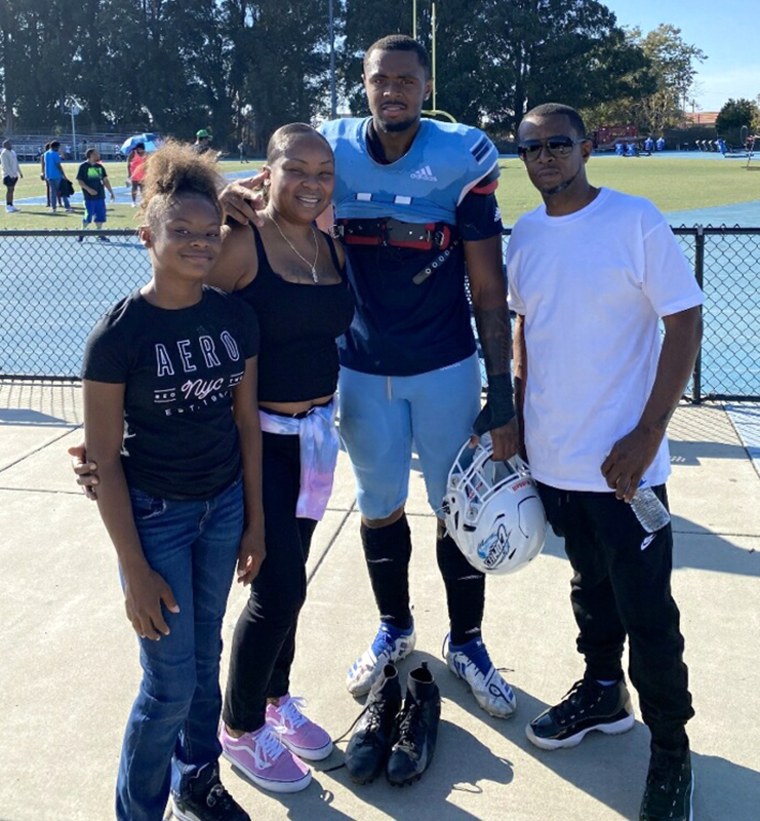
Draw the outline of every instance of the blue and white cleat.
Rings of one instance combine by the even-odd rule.
[[[401,631],[389,624],[381,621],[380,627],[370,648],[361,655],[349,669],[346,681],[346,686],[350,694],[355,697],[366,695],[370,690],[375,680],[381,675],[386,664],[393,664],[409,655],[414,649],[416,642],[416,636],[413,624],[407,631]]]
[[[448,636],[445,641],[446,647],[445,657],[449,670],[468,684],[478,704],[490,715],[501,718],[508,718],[515,712],[517,704],[515,696],[511,688],[491,662],[488,652],[481,638],[477,637],[462,645],[451,645]]]

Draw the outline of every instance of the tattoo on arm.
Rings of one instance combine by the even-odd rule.
[[[507,309],[505,305],[497,308],[481,309],[475,306],[474,311],[476,325],[485,363],[487,375],[509,373],[511,338],[509,318]]]

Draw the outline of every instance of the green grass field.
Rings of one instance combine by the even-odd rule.
[[[732,159],[701,159],[670,158],[663,156],[624,158],[607,155],[591,156],[587,168],[588,177],[592,184],[604,186],[648,198],[663,212],[702,208],[760,200],[760,172],[760,163],[747,169],[746,160]],[[516,158],[501,162],[501,180],[497,194],[504,224],[513,225],[517,218],[540,203],[540,197],[529,181],[521,161]]]
[[[676,211],[760,200],[760,167],[760,162],[746,169],[746,160],[732,159],[681,159],[664,156],[625,158],[602,155],[589,160],[588,173],[591,182],[649,198],[663,211]],[[501,161],[502,178],[497,194],[505,226],[512,225],[519,216],[539,204],[540,197],[530,184],[521,162],[516,158]],[[44,206],[19,206],[24,210],[14,214],[6,214],[4,209],[0,210],[0,230],[27,229],[77,229],[81,223],[82,203],[79,197],[74,204],[76,214],[52,216]],[[136,213],[130,206],[130,195],[125,187],[126,167],[124,163],[107,163],[106,167],[117,195],[116,203],[108,202],[108,228],[133,228],[136,224]],[[16,199],[44,195],[44,184],[39,177],[39,165],[23,164],[22,169],[25,176],[16,187]],[[238,162],[226,161],[220,163],[220,171],[256,170],[257,163],[243,165]],[[77,164],[67,162],[64,166],[70,179],[74,180]]]

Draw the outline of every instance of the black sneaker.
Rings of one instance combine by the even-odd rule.
[[[99,241],[109,243],[111,242],[110,238],[106,236],[99,236],[98,239]]]
[[[207,764],[185,783],[181,795],[171,794],[173,815],[181,821],[251,821],[250,817],[234,800],[219,781],[218,764]]]
[[[692,803],[694,782],[689,751],[672,753],[653,747],[645,789],[639,816],[639,821],[693,821]]]
[[[560,703],[547,709],[526,726],[526,735],[531,742],[542,749],[551,750],[578,745],[588,732],[595,730],[608,734],[617,734],[625,732],[633,728],[635,720],[629,694],[623,680],[614,685],[604,686],[591,679],[585,678],[576,682]]]
[[[77,238],[77,242],[79,242],[79,243],[83,242],[84,236],[82,235],[78,235]]]
[[[397,668],[392,664],[386,664],[380,677],[376,679],[371,688],[366,705],[348,745],[345,755],[345,764],[350,776],[355,783],[364,784],[372,781],[380,773],[387,761],[393,741],[396,717],[401,707],[402,700]]]
[[[395,786],[402,786],[419,780],[432,761],[436,744],[441,705],[439,690],[425,662],[421,666],[409,673],[407,691],[403,707],[397,718],[397,733],[386,768],[386,774],[390,783]]]

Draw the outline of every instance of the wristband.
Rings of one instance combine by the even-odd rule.
[[[515,416],[512,381],[509,374],[499,374],[489,377],[486,403],[473,424],[473,430],[476,435],[481,436],[486,432],[505,425]]]

